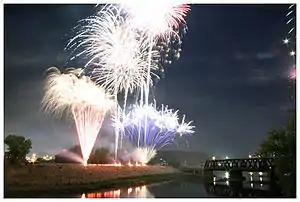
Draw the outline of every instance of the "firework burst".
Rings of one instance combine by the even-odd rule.
[[[64,111],[71,112],[75,121],[83,157],[83,164],[86,165],[88,159],[93,146],[102,125],[103,120],[107,112],[113,107],[113,103],[111,100],[109,95],[101,88],[97,86],[91,81],[89,77],[83,76],[79,78],[74,73],[61,74],[59,70],[49,74],[47,78],[45,88],[45,94],[42,101],[42,106],[46,113],[51,113],[57,116],[61,116]]]
[[[138,148],[145,148],[148,152],[144,151],[145,153],[141,156],[145,156],[150,150],[154,152],[170,144],[175,143],[177,134],[181,136],[185,134],[190,134],[194,133],[194,126],[190,126],[192,122],[186,123],[183,116],[183,120],[179,123],[178,112],[168,108],[167,106],[162,105],[161,109],[157,110],[155,104],[139,106],[133,106],[133,109],[123,117],[121,121],[117,118],[113,118],[113,122],[114,126],[124,133],[124,137],[130,141],[134,145]],[[149,124],[145,125],[145,120]]]
[[[71,39],[67,45],[67,48],[73,49],[74,53],[77,53],[74,58],[83,54],[88,60],[84,67],[92,66],[90,73],[90,75],[93,80],[104,88],[112,92],[115,97],[116,107],[116,117],[119,117],[119,110],[117,103],[117,94],[124,91],[124,102],[123,111],[125,111],[128,93],[132,93],[137,89],[143,89],[146,84],[152,85],[152,81],[149,77],[149,71],[152,72],[158,68],[158,61],[159,53],[156,51],[149,52],[149,42],[146,37],[139,34],[130,27],[127,18],[121,15],[119,7],[112,5],[106,5],[98,13],[86,19],[82,20],[77,28],[79,28],[77,35]],[[116,129],[116,156],[119,135]],[[151,74],[157,77],[159,77],[153,73]]]
[[[132,154],[132,158],[135,162],[142,163],[142,165],[143,165],[147,164],[150,160],[156,156],[157,152],[155,149],[146,147],[141,147],[143,148],[135,148]]]
[[[150,82],[151,78],[150,72],[151,72],[152,55],[155,50],[154,46],[156,45],[157,39],[162,39],[169,43],[171,36],[176,36],[180,38],[174,30],[179,28],[180,24],[185,23],[185,17],[190,9],[188,5],[184,4],[177,4],[169,0],[163,1],[153,0],[155,1],[145,1],[137,3],[137,2],[128,1],[120,5],[120,9],[129,20],[129,25],[143,36],[147,36],[147,41],[149,42],[147,78],[145,86],[141,86],[141,106],[144,94],[145,105],[149,105]],[[145,118],[144,127],[146,131],[147,125],[147,118]],[[144,131],[144,135],[147,133]]]
[[[77,27],[79,30],[74,38],[72,38],[67,45],[67,49],[72,49],[75,56],[71,59],[81,56],[86,58],[85,70],[89,69],[89,74],[91,78],[114,95],[116,107],[115,119],[121,120],[120,108],[117,102],[117,94],[124,91],[124,100],[123,113],[122,117],[125,117],[125,112],[127,97],[128,93],[132,93],[136,90],[140,90],[140,106],[148,105],[149,89],[153,85],[152,76],[159,78],[156,74],[161,67],[159,62],[162,52],[155,48],[159,40],[165,41],[167,46],[175,42],[181,45],[181,39],[180,34],[175,30],[179,30],[181,25],[185,23],[185,17],[190,9],[188,5],[184,4],[175,4],[169,0],[161,2],[156,1],[136,3],[128,2],[116,5],[107,5],[103,7],[94,15],[81,21]],[[144,126],[138,126],[145,129],[143,141],[146,141],[147,128],[147,115],[148,111],[145,111]],[[116,127],[116,152],[119,138],[118,126]],[[175,53],[177,59],[180,55],[180,51]]]
[[[147,35],[158,37],[168,38],[168,37],[176,32],[172,31],[179,28],[181,23],[185,23],[185,18],[190,9],[189,5],[176,3],[170,0],[161,1],[157,0],[152,1],[145,1],[137,2],[127,1],[121,4],[121,8],[127,15],[130,19],[130,26],[142,32]]]
[[[84,67],[92,66],[91,75],[92,79],[114,93],[123,91],[131,93],[139,87],[144,85],[146,81],[148,69],[149,45],[146,37],[141,36],[130,27],[126,18],[118,14],[120,12],[117,6],[105,6],[96,14],[88,18],[81,21],[79,27],[78,25],[79,30],[76,36],[71,39],[66,47],[78,53],[74,58],[80,55],[84,55],[88,60]],[[159,54],[157,51],[153,51],[151,55],[151,69],[156,70],[159,66],[154,62],[158,60]]]

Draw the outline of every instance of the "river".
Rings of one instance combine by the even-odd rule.
[[[68,194],[60,195],[62,194],[40,195],[33,195],[29,193],[26,197],[35,198],[197,198],[220,197],[239,197],[248,198],[246,197],[265,198],[280,197],[279,191],[272,188],[272,186],[265,182],[261,181],[246,181],[238,183],[232,183],[228,181],[220,182],[212,182],[206,183],[202,181],[197,177],[193,176],[189,176],[177,180],[159,183],[144,185],[136,187],[125,187],[117,189],[111,190],[103,190],[95,192],[77,193]],[[23,197],[14,195],[13,198]]]

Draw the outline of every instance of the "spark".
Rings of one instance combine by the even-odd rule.
[[[130,27],[136,30],[144,36],[147,36],[149,50],[147,78],[146,84],[143,86],[141,86],[141,90],[146,92],[141,93],[141,102],[142,104],[143,95],[144,93],[145,98],[145,104],[148,105],[149,90],[150,88],[151,56],[155,50],[154,48],[156,44],[158,38],[163,39],[169,42],[172,36],[177,36],[177,38],[180,38],[174,30],[178,29],[180,25],[186,23],[185,18],[190,9],[190,7],[186,4],[182,4],[174,3],[174,1],[166,0],[164,1],[155,0],[151,1],[143,1],[137,2],[127,1],[120,5],[120,9],[128,18]],[[145,121],[145,128],[147,124]]]
[[[295,11],[291,10],[293,11],[288,12],[286,15],[286,17],[293,13]]]
[[[135,161],[141,163],[141,166],[145,166],[150,160],[156,156],[157,152],[155,149],[147,147],[139,147],[141,148],[136,148],[133,152],[132,157]]]
[[[288,20],[286,24],[289,24],[291,22],[293,22],[291,21],[295,18],[292,18]]]
[[[93,66],[93,70],[91,72],[91,76],[96,82],[101,84],[106,89],[110,89],[113,93],[123,91],[131,93],[138,87],[143,86],[147,78],[148,64],[148,49],[149,45],[146,37],[143,37],[135,31],[129,26],[127,18],[117,14],[120,12],[118,6],[114,6],[110,5],[103,8],[96,14],[81,21],[78,26],[79,30],[76,36],[69,41],[67,48],[72,49],[76,51],[83,47],[83,50],[76,55],[84,55],[88,60],[84,67]],[[154,50],[151,54],[151,58],[158,58],[158,52]],[[155,70],[159,67],[153,61],[151,64],[151,70]]]
[[[120,15],[119,16],[120,10],[118,6],[108,5],[102,8],[98,13],[81,21],[78,26],[79,30],[76,36],[71,39],[67,45],[67,49],[72,49],[77,54],[74,58],[82,55],[86,57],[88,60],[84,67],[92,66],[91,77],[97,83],[114,94],[116,106],[116,117],[120,116],[119,111],[119,107],[117,104],[117,94],[124,91],[124,100],[123,111],[125,111],[128,94],[133,92],[137,89],[142,89],[144,88],[146,81],[148,85],[152,85],[152,81],[149,77],[150,71],[153,76],[158,77],[153,71],[159,68],[158,64],[156,62],[160,54],[156,51],[149,51],[149,42],[146,36],[142,36],[130,26],[127,18]],[[115,129],[115,158],[116,160],[119,138],[119,132]]]
[[[178,29],[181,23],[186,23],[185,18],[190,9],[189,5],[176,3],[174,1],[168,0],[163,1],[157,0],[151,1],[143,1],[137,2],[127,1],[121,4],[121,9],[125,11],[130,19],[130,25],[136,29],[145,33],[146,34],[154,36],[169,36],[173,33],[173,29]]]
[[[145,105],[141,106],[137,105],[133,106],[131,110],[121,119],[116,119],[114,116],[112,120],[114,126],[119,128],[123,133],[125,138],[138,148],[146,148],[150,151],[155,151],[159,150],[164,147],[175,142],[177,133],[181,136],[184,134],[190,134],[194,133],[194,126],[190,126],[191,122],[185,124],[185,115],[180,123],[178,116],[178,110],[176,111],[170,109],[166,106],[162,105],[160,110],[157,110],[155,104],[150,105]],[[147,121],[147,126],[144,125],[145,121]],[[141,135],[142,132],[145,135]]]
[[[72,73],[63,74],[62,75],[58,69],[57,71],[49,74],[46,80],[45,90],[45,94],[42,101],[42,107],[46,113],[51,113],[57,116],[61,117],[64,112],[70,112],[73,116],[77,130],[82,153],[84,166],[86,166],[89,156],[103,121],[104,117],[108,111],[112,109],[113,103],[109,95],[101,88],[92,82],[89,77],[83,76],[79,78]]]
[[[289,55],[292,56],[291,63],[292,63],[287,71],[288,73],[288,78],[293,81],[296,80],[296,71],[295,66],[296,60],[295,62],[296,56],[295,48],[296,42],[296,38],[294,30],[295,30],[296,16],[296,11],[294,7],[295,4],[291,4],[287,10],[287,14],[285,16],[287,19],[286,25],[288,26],[289,31],[287,32],[287,36],[283,41],[283,43],[287,45],[287,47],[289,50]]]
[[[284,45],[285,44],[288,44],[290,42],[289,39],[288,40],[287,38],[283,40]]]
[[[292,50],[290,53],[290,56],[295,56],[296,52]]]
[[[291,34],[293,32],[295,28],[293,27],[289,30],[288,34]]]
[[[293,68],[290,70],[289,77],[291,80],[296,80],[296,70],[297,69]]]

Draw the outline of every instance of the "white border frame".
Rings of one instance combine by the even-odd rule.
[[[49,2],[41,0],[30,0],[32,1],[24,0],[5,0],[0,2],[0,21],[1,25],[0,36],[0,45],[3,51],[3,53],[0,57],[0,62],[3,66],[2,67],[2,71],[0,71],[0,79],[2,82],[0,82],[0,94],[2,103],[0,108],[1,118],[4,119],[4,84],[4,4],[88,4],[111,3],[117,3],[121,0],[108,0],[104,1],[98,0],[54,0],[49,1]],[[239,0],[209,0],[211,1],[203,0],[172,0],[192,4],[295,4],[298,2],[294,0],[285,1],[283,0],[265,0],[261,1],[257,0]],[[1,158],[2,164],[4,161],[4,145],[3,141],[4,133],[4,120],[1,120],[0,127],[2,138],[0,145],[1,153]],[[299,11],[300,9],[298,5],[297,8],[296,33],[299,33]],[[31,200],[53,201],[53,202],[57,199],[22,199],[24,200],[33,201]],[[297,82],[296,87],[296,107],[297,109],[298,101],[297,97],[298,93],[299,85]],[[299,155],[299,149],[297,149],[297,172],[299,169],[298,163]],[[4,184],[3,179],[3,166],[1,166],[1,175],[0,179]],[[182,200],[180,199],[155,199],[158,200],[169,200],[167,201]],[[3,193],[4,185],[0,192],[0,197],[2,198],[4,197]],[[297,187],[297,197],[300,192],[300,184]],[[299,59],[299,54],[296,54],[296,66]],[[297,182],[300,182],[300,176],[299,171],[298,173],[297,178]],[[3,199],[6,200],[18,201],[20,199]],[[299,144],[300,138],[297,138],[297,147]],[[209,199],[215,201],[221,201],[221,199]],[[299,39],[296,44],[296,47],[299,47]],[[271,199],[256,199],[257,200],[273,200]],[[297,129],[299,124],[299,119],[297,119]],[[291,199],[277,199],[280,200],[293,200]],[[247,201],[255,199],[243,199]],[[66,199],[69,200],[79,200],[77,199]],[[188,199],[191,200],[200,200],[198,199]],[[132,200],[130,199],[121,199],[124,200]],[[134,0],[137,1],[144,1],[142,0]],[[230,199],[233,200],[240,200],[238,199]],[[108,200],[114,200],[112,199],[105,199]],[[135,1],[131,0],[129,1]],[[298,69],[297,72],[298,75]]]

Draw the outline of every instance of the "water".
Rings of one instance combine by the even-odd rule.
[[[37,194],[25,196],[32,198],[102,198],[197,198],[220,197],[255,197],[259,198],[270,197],[281,197],[277,194],[279,190],[272,190],[271,186],[265,182],[259,181],[247,181],[239,183],[232,183],[228,181],[220,182],[206,182],[201,181],[198,177],[193,176],[189,176],[173,181],[151,184],[134,187],[125,187],[117,189],[111,190],[104,190],[93,192],[66,194],[63,195],[59,194],[43,195],[37,196]],[[20,197],[26,197],[24,196],[17,196]],[[15,195],[12,197],[16,197]]]
[[[230,186],[229,182],[219,183],[207,183],[193,182],[188,180],[186,181],[175,181],[171,182],[148,185],[123,189],[112,190],[103,192],[84,193],[72,197],[91,198],[199,198],[222,197],[251,197],[262,198],[279,197],[278,195],[274,195],[274,192],[271,191],[269,185],[254,183],[253,182],[254,186],[250,185],[250,183],[243,183],[241,187],[237,186],[238,187]]]

